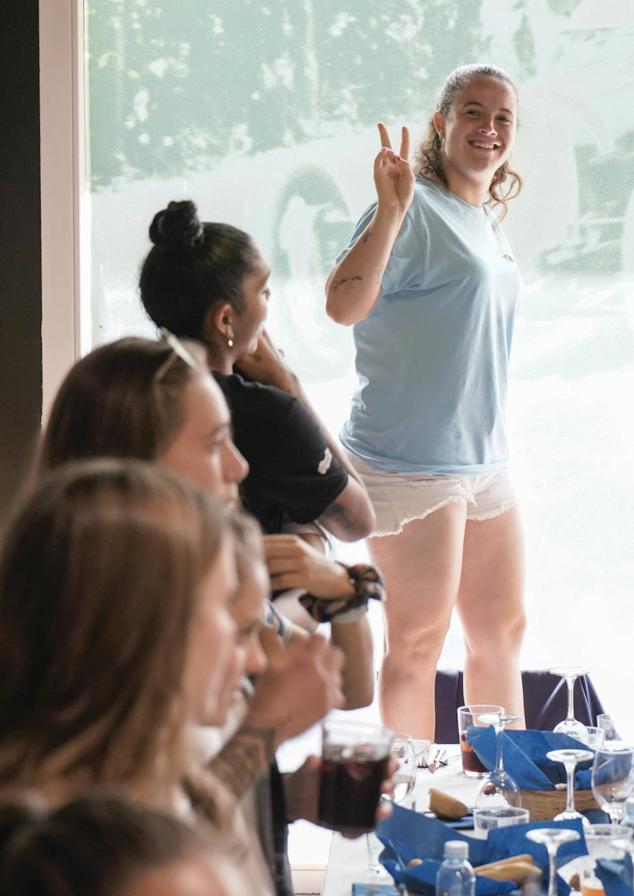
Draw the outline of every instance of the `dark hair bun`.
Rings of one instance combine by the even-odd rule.
[[[172,200],[166,208],[156,214],[150,226],[149,233],[150,238],[154,245],[176,249],[191,249],[201,244],[204,237],[203,226],[199,220],[195,204],[189,200],[176,202]]]

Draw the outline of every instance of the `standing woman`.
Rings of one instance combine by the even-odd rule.
[[[392,150],[385,126],[379,125],[382,146],[373,165],[378,200],[362,216],[347,250],[327,281],[327,312],[336,322],[354,327],[359,387],[341,438],[372,499],[377,521],[370,547],[373,559],[383,569],[387,586],[387,650],[380,679],[383,717],[391,727],[422,737],[434,738],[434,681],[436,668],[454,604],[462,620],[466,642],[465,701],[502,704],[508,712],[523,716],[519,654],[525,623],[523,600],[524,561],[521,523],[508,472],[509,462],[504,420],[508,365],[520,280],[519,272],[492,205],[506,212],[506,202],[520,191],[521,181],[508,164],[517,129],[517,91],[508,74],[495,66],[478,64],[460,67],[447,76],[413,172],[408,162],[409,134],[403,127],[400,156]]]

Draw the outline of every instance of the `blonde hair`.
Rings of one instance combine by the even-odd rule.
[[[45,476],[20,505],[6,533],[0,563],[0,783],[27,782],[30,787],[76,778],[84,784],[139,784],[157,772],[157,761],[164,763],[159,774],[167,784],[178,782],[185,769],[185,748],[182,741],[187,709],[183,685],[186,656],[202,578],[213,564],[229,531],[226,510],[182,479],[141,461],[94,460],[65,465]]]
[[[446,118],[450,111],[457,96],[474,77],[483,76],[497,79],[509,85],[517,97],[517,89],[509,74],[500,68],[489,64],[472,64],[459,67],[449,74],[440,91],[434,111]],[[447,186],[447,181],[442,160],[441,141],[432,117],[429,122],[426,136],[419,147],[414,166],[416,174],[438,180]],[[502,218],[507,214],[507,203],[518,195],[522,187],[522,180],[519,174],[513,170],[508,160],[495,171],[489,189],[489,204],[502,206]]]

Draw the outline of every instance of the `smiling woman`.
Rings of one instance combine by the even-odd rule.
[[[502,205],[506,214],[506,202],[517,195],[521,188],[521,177],[510,168],[509,154],[514,142],[517,128],[517,92],[509,76],[502,70],[494,66],[480,65],[475,75],[471,70],[475,67],[464,66],[452,73],[445,83],[434,114],[429,123],[427,135],[419,150],[416,173],[442,183],[459,196],[476,205],[480,204],[480,191],[478,187],[472,192],[469,186],[471,168],[476,176],[479,169],[486,169],[495,162],[496,168],[488,188],[490,199],[493,203]]]
[[[373,166],[378,201],[366,211],[327,283],[327,311],[337,322],[354,326],[359,386],[341,438],[371,497],[378,522],[369,546],[375,562],[383,570],[390,599],[386,605],[387,647],[381,678],[383,718],[390,727],[423,738],[434,738],[434,674],[454,605],[464,625],[467,650],[465,669],[466,697],[469,702],[491,701],[522,717],[522,698],[518,656],[524,627],[522,537],[514,493],[508,475],[508,452],[504,423],[508,365],[520,280],[513,256],[490,205],[502,205],[521,185],[508,163],[517,128],[517,93],[508,74],[488,64],[457,68],[445,81],[420,154],[416,178],[408,162],[409,132],[403,127],[400,155],[392,149],[385,125],[379,125],[382,146]]]

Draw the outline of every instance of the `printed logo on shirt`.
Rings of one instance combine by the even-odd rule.
[[[319,475],[325,475],[330,468],[333,458],[330,449],[326,447],[323,459],[320,462],[317,468]]]

